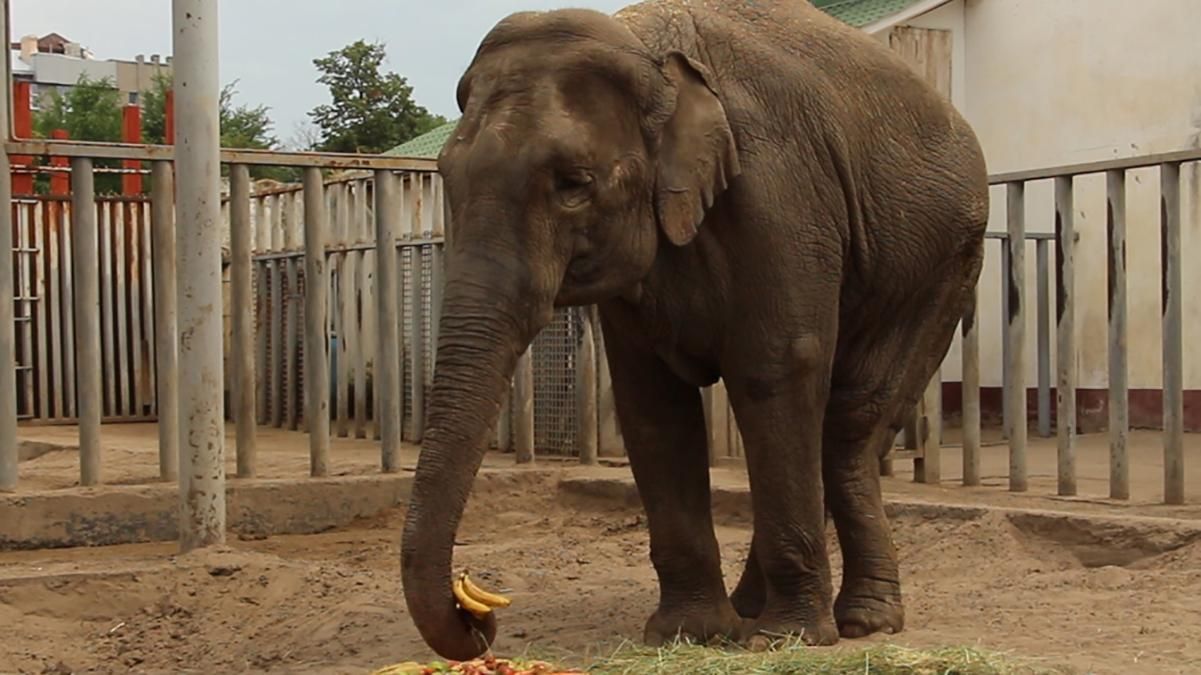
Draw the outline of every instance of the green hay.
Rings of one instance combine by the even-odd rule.
[[[922,650],[890,645],[879,645],[864,649],[808,647],[796,640],[778,642],[771,651],[753,652],[737,647],[717,648],[677,644],[656,649],[624,645],[611,655],[592,664],[585,670],[591,675],[672,675],[686,673],[690,675],[781,675],[798,673],[822,675],[1048,675],[1067,671],[1020,660],[1010,655],[962,647]]]

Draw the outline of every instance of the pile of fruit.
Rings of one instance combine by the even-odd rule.
[[[464,662],[445,662],[437,661],[425,664],[410,662],[397,664],[374,671],[371,675],[433,675],[441,673],[452,673],[462,675],[579,675],[584,671],[558,669],[546,662],[502,659],[493,656]]]

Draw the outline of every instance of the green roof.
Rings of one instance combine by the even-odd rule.
[[[436,158],[457,124],[457,120],[447,123],[390,150],[383,154],[389,155],[424,158]]]
[[[861,28],[884,18],[896,14],[921,0],[812,0],[814,5],[828,14],[853,26]],[[457,124],[457,119],[413,139],[386,152],[387,155],[392,155],[425,158],[436,158]]]
[[[916,3],[920,0],[812,0],[814,5],[825,12],[855,27],[863,27],[882,19],[896,14]]]

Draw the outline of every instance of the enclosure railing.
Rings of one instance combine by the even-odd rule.
[[[1059,495],[1070,496],[1077,494],[1076,455],[1077,422],[1076,268],[1076,244],[1074,178],[1090,174],[1106,175],[1109,458],[1109,495],[1115,499],[1130,499],[1129,420],[1127,280],[1126,259],[1127,225],[1126,192],[1128,171],[1158,167],[1160,190],[1160,237],[1163,403],[1164,503],[1177,505],[1184,502],[1183,347],[1183,295],[1181,265],[1181,164],[1201,161],[1201,149],[1002,174],[990,177],[990,185],[1006,187],[1006,221],[1003,295],[1006,299],[1004,372],[1009,462],[1009,490],[1020,492],[1028,490],[1027,448],[1026,325],[1026,185],[1034,181],[1053,180],[1056,259],[1056,409],[1058,449],[1057,478]],[[979,416],[965,417],[964,484],[979,484]],[[964,410],[979,410],[979,388],[967,382],[978,377],[978,355],[972,347],[964,348]],[[1049,354],[1039,350],[1039,423],[1045,430],[1049,413]],[[1046,246],[1039,244],[1038,263],[1039,286],[1045,288],[1048,268]],[[965,344],[976,344],[974,312],[964,317]],[[1049,320],[1040,316],[1038,345],[1049,343]]]

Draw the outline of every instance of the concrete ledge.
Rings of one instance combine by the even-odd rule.
[[[178,490],[174,484],[165,483],[160,485],[112,486],[0,496],[0,550],[10,550],[110,545],[175,540],[178,536]],[[227,486],[228,531],[241,535],[308,534],[344,526],[357,519],[374,516],[405,501],[410,493],[412,474],[340,477],[325,479],[230,481]]]
[[[953,521],[969,521],[989,517],[1001,517],[1026,539],[1067,550],[1084,566],[1132,565],[1145,558],[1175,550],[1201,540],[1201,521],[1151,516],[1072,513],[1052,510],[988,505],[960,505],[885,495],[885,511],[890,519],[907,519]],[[614,478],[574,477],[560,481],[559,489],[565,498],[585,508],[591,503],[631,507],[641,505],[635,483],[631,477]],[[749,487],[712,486],[714,519],[751,523],[752,513]]]

